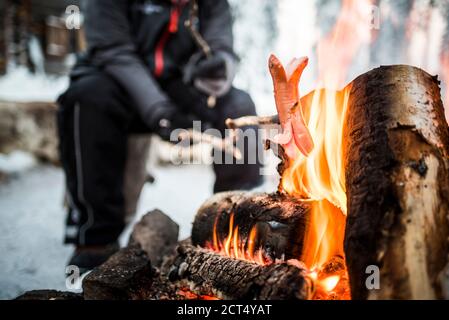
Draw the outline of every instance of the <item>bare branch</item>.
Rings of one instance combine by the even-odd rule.
[[[220,150],[227,153],[231,153],[235,159],[240,160],[243,158],[241,152],[235,145],[235,140],[232,136],[224,139],[205,133],[200,132],[198,131],[190,130],[188,131],[184,131],[179,134],[178,138],[182,141],[186,140],[200,143],[207,143],[216,149]]]
[[[268,125],[279,124],[279,119],[278,115],[273,115],[275,116],[267,116],[263,117],[253,116],[248,116],[236,119],[227,119],[226,122],[226,126],[230,129],[235,129],[244,127],[249,126],[255,126]]]
[[[196,0],[194,0],[191,5],[191,9],[189,14],[189,18],[185,23],[185,27],[188,29],[192,36],[195,42],[198,46],[203,52],[208,59],[212,56],[212,52],[210,47],[209,45],[202,36],[195,28],[195,22],[198,18],[198,5]]]

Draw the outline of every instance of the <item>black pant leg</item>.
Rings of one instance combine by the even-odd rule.
[[[216,176],[216,180],[214,186],[214,193],[232,190],[249,190],[263,184],[263,177],[260,172],[262,167],[258,152],[263,148],[258,129],[258,127],[250,126],[241,129],[244,138],[239,141],[242,143],[237,145],[244,158],[239,162],[234,158],[234,164],[225,164],[226,156],[223,152],[217,156],[223,160],[222,164],[214,163],[213,167]],[[256,109],[254,103],[249,95],[245,92],[236,88],[232,88],[228,94],[218,100],[215,108],[218,118],[214,123],[214,127],[221,131],[224,137],[226,127],[224,122],[229,118],[233,119],[245,116],[252,116],[256,115]]]
[[[127,135],[127,128],[133,114],[126,106],[126,93],[110,78],[106,74],[99,73],[94,75],[84,77],[73,82],[67,92],[59,98],[58,125],[61,161],[65,171],[70,209],[67,221],[66,238],[66,243],[73,243],[79,245],[102,245],[116,241],[123,229],[125,212],[123,190],[123,184],[126,159]]]

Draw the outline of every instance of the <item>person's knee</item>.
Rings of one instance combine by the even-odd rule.
[[[114,105],[117,104],[117,98],[122,89],[115,81],[105,74],[99,73],[87,76],[86,76],[76,80],[72,83],[67,91],[63,96],[61,100],[63,105],[72,105],[79,104],[81,108],[88,108],[95,109],[102,112],[107,112],[112,111]]]

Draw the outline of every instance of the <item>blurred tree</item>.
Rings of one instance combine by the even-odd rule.
[[[377,0],[376,4],[380,9],[381,19],[380,30],[373,30],[373,42],[370,49],[370,59],[372,65],[395,64],[404,63],[403,59],[406,53],[407,47],[407,39],[405,36],[407,29],[407,25],[413,5],[413,1],[409,0]]]
[[[83,47],[83,38],[79,30],[67,30],[63,19],[67,6],[72,5],[80,5],[81,0],[0,0],[0,74],[5,74],[7,70],[8,65],[19,66],[25,66],[32,71],[36,70],[35,62],[32,58],[32,49],[30,49],[30,41],[38,39],[33,44],[39,43],[40,48],[44,48],[49,40],[48,33],[54,34],[54,28],[49,33],[49,28],[47,28],[47,22],[50,17],[61,20],[62,29],[57,35],[66,34],[61,37],[66,37],[68,41],[63,41],[65,46],[61,52],[65,53],[60,57],[60,65],[68,52],[73,52]],[[53,71],[58,72],[62,67],[55,67]]]
[[[267,64],[267,58],[274,49],[277,37],[277,21],[276,19],[278,7],[277,1],[267,0],[230,0],[234,21],[234,29],[235,49],[241,60],[236,81],[239,87],[249,91],[254,96],[259,96],[264,93],[271,94],[272,90],[271,81],[265,67]],[[265,81],[254,81],[254,79],[265,79]]]
[[[6,35],[7,31],[6,24],[7,13],[6,8],[7,0],[0,2],[0,75],[4,75],[6,73],[7,61],[7,48]]]

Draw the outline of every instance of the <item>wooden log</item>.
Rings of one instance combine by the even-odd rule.
[[[349,109],[345,127],[345,151],[346,183],[348,202],[348,215],[345,242],[345,249],[353,299],[427,299],[444,298],[442,288],[447,280],[443,277],[443,271],[448,262],[449,210],[449,130],[445,120],[438,79],[419,69],[407,66],[391,66],[376,69],[361,76],[353,81],[349,101]],[[380,267],[380,290],[368,290],[366,284],[368,266]]]
[[[179,226],[169,217],[159,210],[154,210],[143,217],[140,222],[135,225],[129,240],[129,245],[139,245],[146,253],[154,267],[160,267],[163,261],[165,256],[174,254],[178,240]]]
[[[191,241],[194,246],[210,247],[214,237],[213,233],[215,228],[218,240],[224,241],[229,235],[231,214],[233,217],[233,227],[238,226],[239,241],[246,243],[252,229],[256,228],[256,239],[255,248],[262,248],[267,258],[273,261],[277,259],[296,259],[300,257],[302,249],[304,232],[307,221],[309,205],[287,195],[278,193],[272,194],[251,194],[240,192],[229,192],[218,194],[211,198],[199,209],[193,224]]]
[[[96,268],[83,279],[83,289],[84,299],[89,300],[135,300],[148,299],[152,298],[152,285],[155,275],[155,271],[152,267],[149,259],[144,251],[135,245],[122,249],[110,258],[102,265]]]
[[[171,280],[187,279],[190,283],[190,290],[197,294],[216,297],[224,299],[267,300],[286,300],[297,299],[301,300],[308,299],[311,295],[311,281],[307,278],[305,269],[299,266],[286,263],[278,263],[264,266],[215,254],[210,251],[189,246],[185,247],[178,247],[178,253],[169,275]]]

